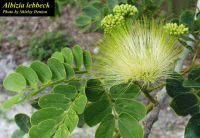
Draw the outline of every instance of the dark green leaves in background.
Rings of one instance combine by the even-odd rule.
[[[172,98],[171,104],[170,104],[173,109],[178,115],[183,116],[190,115],[192,116],[188,123],[188,124],[185,130],[185,138],[199,138],[200,136],[200,115],[199,117],[200,111],[200,67],[198,66],[196,66],[191,69],[188,74],[188,78],[187,79],[183,79],[183,78],[180,74],[174,73],[172,77],[173,78],[167,79],[167,81],[166,88],[168,93]]]

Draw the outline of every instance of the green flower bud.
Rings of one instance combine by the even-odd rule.
[[[105,16],[103,20],[101,21],[101,25],[103,28],[106,34],[107,33],[108,33],[112,31],[112,29],[120,25],[123,25],[125,21],[123,16],[118,15],[114,15],[110,14],[110,15]]]
[[[136,7],[128,4],[120,4],[122,5],[118,5],[114,7],[113,11],[116,15],[125,16],[134,16],[138,11]]]
[[[175,23],[168,23],[164,26],[164,30],[170,34],[171,35],[178,36],[183,35],[188,33],[188,29],[185,25],[181,24],[182,25],[178,25]]]

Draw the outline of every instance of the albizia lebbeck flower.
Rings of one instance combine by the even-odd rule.
[[[182,48],[178,42],[176,37],[169,35],[163,28],[164,24],[162,22],[150,21],[136,21],[131,24],[126,23],[126,25],[115,28],[110,34],[106,35],[104,39],[99,43],[100,50],[98,55],[96,56],[94,68],[95,68],[96,76],[101,78],[104,80],[105,84],[111,86],[116,84],[125,83],[131,81],[136,81],[146,83],[153,83],[157,81],[165,78],[173,72],[174,66],[176,61],[177,61],[182,50]]]

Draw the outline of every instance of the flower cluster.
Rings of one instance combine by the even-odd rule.
[[[175,23],[167,23],[164,27],[165,31],[169,33],[171,35],[178,36],[183,35],[188,33],[188,29],[185,25],[181,24],[182,25],[178,25]]]
[[[131,16],[135,15],[138,11],[136,7],[128,4],[120,4],[122,5],[118,5],[114,7],[113,12],[118,15],[125,16]]]
[[[111,31],[114,27],[121,25],[124,23],[124,17],[119,15],[113,15],[112,14],[105,16],[105,18],[101,21],[101,25],[104,29],[105,33],[107,33]]]
[[[138,11],[136,7],[128,4],[120,4],[122,5],[118,5],[114,7],[113,12],[115,14],[110,14],[104,17],[104,18],[101,22],[101,26],[102,26],[106,34],[107,33],[108,33],[112,31],[115,27],[123,25],[125,22],[125,17],[127,17],[128,15],[128,17],[136,15],[136,14]]]

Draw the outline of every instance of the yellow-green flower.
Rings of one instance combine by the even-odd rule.
[[[123,24],[124,22],[125,21],[123,16],[118,15],[114,15],[110,14],[110,15],[105,16],[103,20],[101,21],[101,25],[103,28],[105,32],[106,33],[111,32],[112,29],[118,26]]]
[[[138,11],[136,7],[128,4],[120,4],[122,5],[118,5],[114,7],[113,11],[116,15],[127,16],[131,16],[135,15]]]
[[[188,28],[186,26],[182,24],[178,25],[175,23],[168,23],[164,26],[164,30],[170,34],[171,35],[178,36],[183,35],[188,33]]]
[[[173,70],[176,61],[177,61],[182,50],[182,48],[179,44],[176,37],[171,36],[163,30],[163,22],[156,23],[155,21],[146,22],[148,21],[136,21],[132,24],[115,28],[112,33],[104,38],[99,45],[100,49],[99,53],[96,57],[95,68],[96,76],[102,78],[107,86],[111,86],[116,84],[125,83],[131,81],[135,81],[147,83],[153,83],[162,79],[166,78]]]

